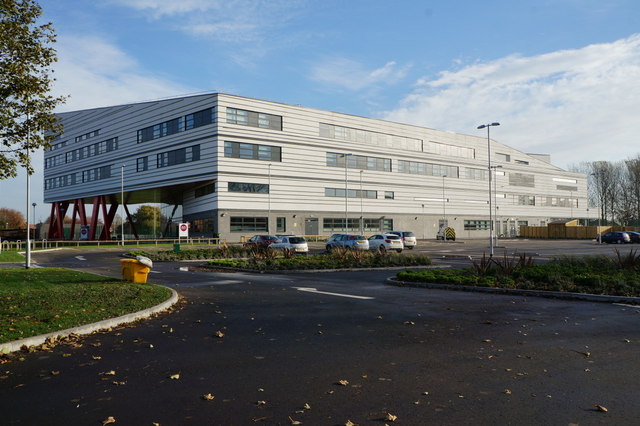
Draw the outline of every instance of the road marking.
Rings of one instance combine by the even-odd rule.
[[[75,259],[82,261],[86,261],[86,258],[83,256],[79,255],[74,257],[77,258]]]
[[[639,309],[640,307],[639,305],[633,305],[621,303],[614,303],[614,305],[616,305],[626,307]]]
[[[299,287],[292,287],[294,288],[300,291],[301,291],[320,294],[330,295],[342,297],[353,298],[358,299],[369,300],[374,299],[373,297],[361,296],[346,294],[336,293],[330,292],[320,291],[315,288]]]
[[[158,271],[152,271],[154,270],[150,271],[150,273],[154,273],[158,274],[162,272]]]

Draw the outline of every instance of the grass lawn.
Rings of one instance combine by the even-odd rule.
[[[30,269],[10,268],[0,268],[0,343],[6,342],[65,329],[127,314],[157,305],[170,297],[171,292],[168,288],[147,284],[139,284],[61,268],[34,268]]]
[[[11,251],[3,250],[0,254],[0,262],[24,262],[25,258],[24,256],[20,254],[16,251]]]

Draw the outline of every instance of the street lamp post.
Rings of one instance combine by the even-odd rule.
[[[493,178],[494,186],[493,191],[494,197],[493,202],[494,200],[494,220],[496,225],[495,228],[496,232],[494,234],[494,248],[496,245],[499,232],[498,210],[497,197],[497,168],[502,168],[502,165],[494,165],[496,166],[491,166],[491,170],[492,168],[494,173]]]
[[[271,206],[271,169],[272,165],[270,162],[268,165],[268,207],[267,228],[267,233],[270,233],[270,226]]]
[[[492,215],[491,184],[492,180],[491,173],[491,165],[490,134],[490,127],[497,126],[501,125],[497,121],[489,124],[484,124],[477,127],[477,129],[487,129],[487,135],[488,157],[488,167],[489,177],[488,181],[489,199],[489,221],[490,227],[489,231],[490,257],[493,257],[494,251],[493,237],[494,229],[493,219]]]
[[[601,225],[602,209],[602,205],[601,200],[599,196],[595,197],[598,201],[598,221],[597,238],[598,244],[601,244],[601,233],[600,229]],[[599,177],[597,173],[591,173],[591,176],[595,176],[597,178]],[[596,181],[596,185],[597,187],[597,183]],[[588,194],[587,192],[587,196],[588,198]]]
[[[447,240],[446,231],[447,224],[446,223],[446,210],[445,203],[446,205],[445,190],[445,178],[448,176],[445,174],[446,175],[442,175],[442,188],[443,208],[443,240],[445,241]]]
[[[422,204],[422,212],[423,230],[423,239],[426,239],[426,222],[424,210],[425,208],[425,204]]]
[[[35,224],[36,218],[35,220],[36,214],[36,209],[37,203],[33,202],[32,204],[33,210],[33,216],[34,230],[33,237],[35,241],[36,232],[35,231]]]
[[[360,170],[360,231],[361,235],[364,235],[364,227],[363,208],[363,188],[362,184],[363,174],[363,170]]]
[[[125,246],[124,237],[124,218],[125,214],[124,205],[124,170],[125,166],[123,163],[121,166],[121,202],[122,206],[121,219],[121,243],[123,247]],[[99,212],[93,212],[96,216]]]
[[[347,165],[348,161],[347,157],[354,155],[351,153],[345,153],[341,155],[344,159],[344,171],[345,193],[345,233],[348,233],[348,178]]]

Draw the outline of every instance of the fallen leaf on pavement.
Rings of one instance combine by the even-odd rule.
[[[223,338],[225,335],[224,333],[219,330],[215,332],[214,335],[219,338]]]
[[[307,410],[311,409],[311,406],[307,403],[305,403],[303,407],[303,408]]]
[[[102,425],[104,426],[108,424],[111,424],[116,422],[116,420],[113,416],[109,416],[108,418],[102,421]]]
[[[103,375],[110,376],[116,375],[116,372],[113,370],[112,370],[105,372],[99,374]]]
[[[340,380],[336,383],[342,386],[347,386],[349,383],[349,381],[345,380]]]
[[[604,412],[604,413],[608,412],[608,409],[602,405],[596,404],[595,407],[597,411]]]
[[[413,321],[405,321],[404,324],[407,325],[415,325],[415,322]]]
[[[259,406],[264,405],[266,405],[266,401],[260,400],[255,403]]]
[[[300,425],[303,424],[299,421],[292,419],[289,415],[289,418],[290,424],[295,425]]]
[[[180,373],[176,373],[178,374],[174,374],[168,377],[171,379],[176,380],[180,379]]]
[[[212,400],[216,397],[214,396],[210,393],[209,393],[204,395],[201,397],[205,400]]]
[[[512,394],[512,391],[509,389],[505,389],[504,388],[503,393],[508,395]]]
[[[51,375],[59,375],[60,373],[60,371],[51,371]]]
[[[349,420],[347,420],[347,423],[346,421],[345,426],[359,426],[355,423],[354,423]]]
[[[386,415],[385,420],[392,421],[390,422],[395,422],[397,420],[397,416],[394,415],[390,413],[386,413]]]

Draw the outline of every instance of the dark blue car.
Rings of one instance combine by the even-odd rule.
[[[627,232],[610,232],[600,236],[602,242],[611,244],[612,243],[622,244],[623,243],[631,243],[631,238]]]

